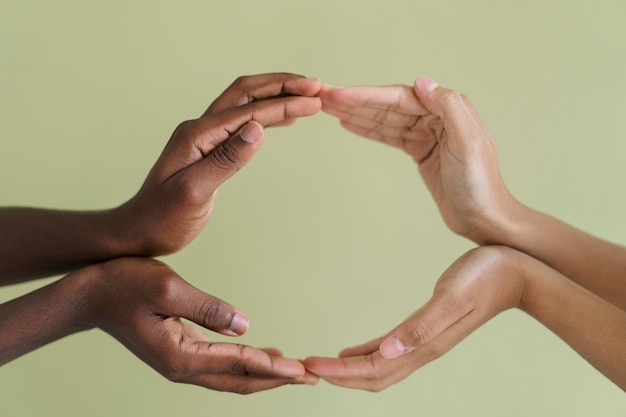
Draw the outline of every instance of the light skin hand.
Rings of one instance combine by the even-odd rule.
[[[481,121],[469,99],[451,90],[446,89],[425,78],[419,78],[413,87],[401,85],[374,87],[323,88],[320,93],[324,111],[339,118],[345,128],[359,135],[402,149],[418,164],[420,173],[431,193],[447,226],[456,233],[467,237],[480,244],[495,242],[494,231],[505,225],[511,212],[518,204],[508,191],[501,177],[494,143],[488,130]]]
[[[431,300],[424,306],[385,336],[361,345],[343,350],[338,358],[312,357],[305,359],[304,364],[310,371],[330,383],[340,386],[377,392],[404,379],[416,370],[443,355],[481,325],[502,311],[519,306],[525,283],[519,274],[511,274],[512,268],[503,262],[503,252],[511,251],[506,248],[487,247],[472,251],[462,257],[446,270],[437,283]]]
[[[77,331],[97,327],[110,334],[123,344],[141,360],[172,381],[198,385],[209,389],[247,394],[288,384],[315,384],[318,378],[306,372],[301,362],[283,357],[277,349],[257,349],[249,346],[227,343],[212,343],[206,334],[190,323],[195,323],[207,329],[229,336],[241,335],[248,329],[248,320],[242,312],[225,302],[202,292],[183,280],[165,264],[148,258],[121,258],[75,272],[49,286],[0,306],[0,326],[7,337],[0,341],[0,363],[5,363],[40,346]]]
[[[402,149],[411,156],[419,166],[419,171],[431,193],[447,226],[457,234],[467,237],[480,245],[497,244],[511,247],[538,259],[580,285],[622,309],[626,309],[626,281],[623,277],[626,266],[626,248],[597,238],[574,228],[554,218],[524,206],[511,195],[500,174],[497,155],[492,137],[467,97],[438,85],[427,78],[418,78],[413,87],[405,86],[332,88],[325,85],[319,95],[322,99],[324,111],[341,119],[343,126],[355,133]]]
[[[321,107],[320,99],[315,96],[322,86],[319,81],[292,74],[278,73],[239,78],[213,102],[200,118],[180,123],[137,194],[126,203],[115,209],[89,212],[83,212],[22,208],[0,208],[0,286],[30,279],[62,273],[87,265],[122,256],[156,256],[179,251],[196,237],[209,220],[216,191],[221,184],[246,165],[263,143],[264,127],[290,124],[297,118],[315,114]]]
[[[512,308],[519,308],[546,326],[567,343],[597,369],[621,388],[626,389],[626,344],[626,313],[608,302],[575,283],[541,262],[521,252],[502,246],[484,246],[469,252],[454,263],[437,282],[433,296],[427,304],[385,336],[362,345],[342,351],[338,358],[309,357],[304,362],[309,370],[332,384],[352,388],[379,391],[405,378],[419,368],[443,355],[479,327],[500,312]]]

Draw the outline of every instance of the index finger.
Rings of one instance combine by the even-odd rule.
[[[394,360],[385,360],[378,351],[371,354],[359,356],[338,358],[316,357],[311,357],[304,360],[305,366],[312,372],[331,384],[343,387],[373,391],[379,391],[408,376],[414,369],[408,365],[408,358],[401,358]]]
[[[242,76],[236,79],[209,107],[203,114],[202,117],[207,117],[231,108],[240,106],[254,101],[278,96],[291,95],[310,97],[314,96],[321,90],[321,84],[319,80],[307,78],[303,76],[289,73],[269,73],[260,75],[246,76]]]
[[[379,110],[411,116],[422,116],[431,113],[422,104],[418,99],[412,87],[405,85],[393,85],[389,86],[356,86],[340,88],[324,88],[319,95],[323,103],[359,115],[359,108]]]
[[[288,96],[257,101],[230,109],[212,117],[203,117],[193,122],[199,134],[195,146],[201,151],[202,155],[206,155],[218,145],[233,135],[245,124],[253,120],[265,126],[273,125],[282,121],[289,119],[310,116],[318,112],[322,106],[319,98],[314,97]]]
[[[224,373],[243,375],[253,374],[261,376],[281,378],[298,378],[306,375],[306,369],[302,363],[294,359],[271,355],[262,350],[246,345],[222,343],[198,342],[197,347],[193,353],[189,354],[187,364],[190,375]]]

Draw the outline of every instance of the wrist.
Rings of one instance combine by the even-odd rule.
[[[477,239],[472,239],[480,245],[500,245],[509,246],[514,248],[518,247],[514,243],[520,235],[524,234],[524,228],[528,223],[528,219],[532,214],[533,211],[512,197],[502,204],[497,211],[500,215],[489,216],[478,228]]]
[[[153,256],[160,255],[153,253],[147,240],[148,240],[147,232],[142,232],[142,218],[134,213],[140,211],[136,209],[133,199],[115,208],[108,211],[108,216],[107,220],[110,242],[119,257],[136,256]]]
[[[68,308],[72,313],[70,325],[77,330],[84,330],[96,327],[93,320],[94,314],[98,309],[96,301],[97,299],[97,294],[101,292],[98,288],[102,275],[102,264],[95,264],[73,272],[64,277],[61,282],[64,287],[64,291],[67,295],[66,297]]]

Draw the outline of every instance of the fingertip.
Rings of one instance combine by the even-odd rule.
[[[262,125],[256,121],[250,121],[239,131],[238,136],[245,142],[252,144],[258,141],[262,137],[264,133],[264,129]]]
[[[320,377],[308,371],[306,371],[305,375],[300,379],[303,383],[310,386],[314,386],[318,384]]]
[[[439,84],[427,77],[421,76],[423,77],[418,77],[415,82],[415,87],[421,91],[428,94],[432,92],[438,87],[439,87]]]
[[[322,86],[321,82],[318,78],[314,77],[307,77],[299,75],[295,76],[291,75],[286,78],[283,82],[283,92],[284,92],[296,95],[307,96],[315,96],[320,90]]]
[[[422,105],[429,111],[440,116],[439,112],[437,108],[436,103],[435,91],[440,85],[427,77],[418,77],[414,83],[414,91]]]
[[[401,340],[395,336],[391,336],[393,337],[386,338],[381,344],[379,348],[380,353],[383,358],[388,359],[394,359],[408,352],[407,348]]]
[[[229,328],[227,333],[232,336],[238,336],[242,335],[246,333],[249,327],[249,320],[243,312],[237,311],[232,317]]]
[[[320,374],[319,369],[317,365],[319,361],[322,358],[314,356],[310,356],[301,361],[306,370],[306,372],[309,372],[317,376],[318,375]]]

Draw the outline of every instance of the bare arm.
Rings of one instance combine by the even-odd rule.
[[[197,236],[210,218],[216,189],[225,181],[246,165],[260,147],[264,138],[264,127],[289,124],[296,118],[314,114],[321,108],[320,98],[314,97],[320,90],[320,82],[296,75],[279,73],[238,78],[206,111],[200,118],[180,123],[138,193],[127,202],[114,209],[94,212],[77,212],[22,208],[8,208],[0,210],[0,285],[66,272],[82,266],[122,256],[156,256],[176,252],[185,246]]]
[[[113,336],[141,360],[172,381],[193,384],[216,390],[243,393],[250,393],[289,384],[314,384],[318,379],[307,372],[299,361],[282,357],[277,349],[257,349],[250,346],[227,343],[212,343],[206,333],[180,319],[187,319],[205,328],[230,336],[242,335],[248,328],[248,318],[234,307],[191,286],[163,263],[147,258],[120,258],[115,260],[82,269],[32,293],[0,305],[0,364],[6,363],[46,344],[76,332],[97,327]]]
[[[405,378],[419,368],[443,355],[476,329],[502,311],[512,308],[522,309],[552,330],[590,363],[619,386],[626,391],[626,313],[563,276],[563,275],[532,257],[506,247],[490,246],[476,249],[463,256],[444,272],[435,287],[433,296],[428,303],[385,336],[359,346],[342,351],[338,358],[311,357],[304,361],[309,370],[331,383],[346,387],[379,391]]]
[[[515,199],[508,190],[501,175],[494,141],[468,98],[454,91],[442,87],[425,78],[419,78],[413,87],[401,85],[381,87],[352,87],[336,89],[325,87],[320,93],[324,111],[341,119],[342,125],[356,134],[400,148],[410,155],[418,165],[419,171],[431,193],[447,226],[454,232],[468,238],[481,245],[496,244],[508,246],[535,257],[584,287],[621,308],[626,310],[626,248],[594,237],[556,219],[527,207]]]

